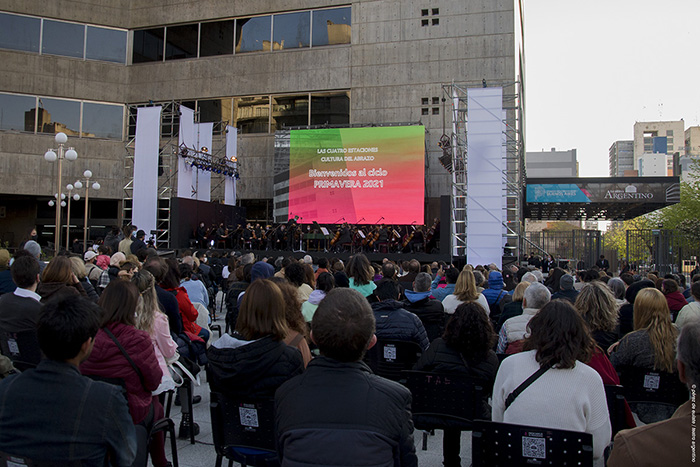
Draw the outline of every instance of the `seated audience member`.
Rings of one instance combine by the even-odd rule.
[[[318,280],[318,277],[323,273],[329,273],[329,264],[328,259],[324,257],[319,257],[317,263],[318,263],[318,267],[315,272],[314,275],[316,280]]]
[[[272,397],[279,386],[293,376],[300,374],[305,367],[300,350],[283,343],[289,332],[285,317],[285,305],[283,295],[279,287],[269,279],[258,279],[251,283],[243,297],[235,331],[231,334],[226,333],[212,344],[207,351],[209,363],[207,367],[207,378],[212,391],[220,392],[230,397],[263,399]]]
[[[202,281],[193,279],[192,267],[188,264],[179,264],[180,286],[185,289],[189,298],[192,303],[200,303],[206,308],[208,308],[209,302],[209,295],[206,287]]]
[[[626,304],[621,305],[619,312],[620,320],[620,336],[624,336],[628,333],[633,331],[634,327],[633,322],[633,310],[635,300],[637,295],[642,289],[655,287],[654,282],[647,279],[635,282],[628,287],[625,293]]]
[[[165,260],[166,269],[161,283],[165,290],[175,295],[182,320],[184,332],[192,340],[200,340],[207,342],[210,336],[209,330],[203,328],[196,323],[198,313],[194,306],[190,300],[186,290],[179,283],[179,274],[177,262],[173,259]],[[206,357],[204,354],[204,358],[199,358],[199,364],[206,364]]]
[[[299,300],[297,288],[290,284],[286,279],[273,277],[270,280],[276,284],[282,293],[285,305],[284,309],[286,322],[288,330],[284,343],[299,350],[302,355],[304,362],[304,367],[307,366],[312,357],[308,343],[308,329],[301,312],[301,304]]]
[[[370,306],[361,293],[351,289],[334,289],[328,293],[317,309],[312,322],[312,339],[320,349],[321,356],[312,360],[304,373],[288,381],[278,389],[275,397],[277,449],[281,465],[313,465],[336,466],[351,465],[396,466],[416,466],[417,462],[413,440],[413,425],[410,412],[410,392],[399,384],[377,376],[361,361],[366,350],[375,344],[374,319]]]
[[[296,261],[292,261],[284,270],[284,276],[297,290],[298,297],[301,302],[308,300],[309,296],[313,292],[313,288],[305,282],[306,272],[304,265]]]
[[[563,299],[567,300],[573,304],[576,300],[579,293],[574,287],[574,277],[568,274],[563,274],[558,281],[559,285],[559,289],[552,294],[552,300],[557,299]]]
[[[112,255],[109,259],[109,264],[99,277],[97,288],[99,293],[107,287],[110,282],[118,279],[122,264],[126,263],[126,257],[123,253],[117,252]]]
[[[563,269],[558,267],[554,267],[551,271],[550,269],[547,279],[544,281],[544,285],[547,286],[550,291],[553,295],[562,290],[560,282],[562,276],[566,275],[566,271]],[[573,280],[572,282],[572,289],[573,287]],[[554,299],[554,297],[551,298]]]
[[[46,266],[45,262],[40,259],[42,251],[41,246],[37,242],[33,240],[29,240],[24,245],[23,249],[30,253],[38,262],[40,267],[40,273],[42,273]]]
[[[691,296],[694,297],[694,301],[690,302],[681,309],[675,323],[680,330],[685,324],[694,319],[700,319],[700,281],[697,281],[691,284]]]
[[[96,288],[101,274],[102,274],[103,270],[96,265],[95,262],[97,256],[95,252],[90,250],[84,253],[84,258],[85,266],[88,279],[95,289]]]
[[[99,378],[124,380],[129,409],[134,425],[142,425],[148,433],[153,423],[164,416],[163,407],[157,397],[152,394],[160,385],[163,374],[159,366],[150,335],[146,332],[136,328],[136,314],[140,296],[137,286],[125,280],[117,280],[110,283],[100,297],[98,304],[103,310],[100,329],[97,333],[92,353],[79,367],[82,374]],[[168,465],[164,448],[164,437],[162,432],[150,440],[149,449],[153,465],[159,467]],[[139,453],[139,458],[145,459],[145,453]],[[125,354],[129,355],[131,362],[126,358]]]
[[[128,260],[124,261],[126,262],[121,263],[117,275],[119,279],[130,281],[133,276],[135,272],[137,272],[139,268],[138,264],[138,260],[133,262]]]
[[[504,284],[502,274],[498,271],[492,270],[488,276],[488,288],[484,289],[482,293],[486,299],[489,306],[500,303],[503,298],[509,294],[504,288]]]
[[[398,283],[391,281],[387,281],[378,286],[374,293],[377,301],[371,304],[376,323],[376,332],[377,338],[385,340],[395,340],[416,342],[424,350],[428,348],[429,343],[425,329],[421,321],[416,315],[405,310],[402,302],[398,301],[400,294]]]
[[[523,305],[523,313],[505,321],[499,332],[499,338],[496,353],[505,353],[509,345],[512,345],[524,338],[527,331],[528,322],[538,313],[538,311],[550,301],[551,295],[548,289],[542,283],[536,282],[530,285],[524,292]],[[508,352],[510,353],[519,350],[517,346]]]
[[[377,287],[377,286],[373,281],[374,272],[366,256],[360,253],[351,257],[348,263],[346,271],[349,278],[349,288],[356,290],[366,297],[370,297]]]
[[[111,258],[109,257],[112,253],[108,247],[104,245],[96,246],[98,255],[95,262],[98,267],[104,271],[109,267]]]
[[[583,316],[588,325],[592,335],[597,345],[607,354],[607,350],[611,345],[619,340],[618,325],[618,308],[612,293],[606,285],[599,281],[586,283],[580,292],[575,302],[575,307],[579,313]]]
[[[477,292],[475,280],[472,271],[465,268],[460,272],[455,285],[454,293],[445,297],[442,302],[446,314],[451,315],[460,304],[468,302],[476,302],[484,309],[484,313],[489,316],[489,308],[488,303],[483,294]]]
[[[412,286],[413,282],[420,271],[420,262],[412,258],[408,265],[408,272],[402,276],[398,278],[399,284],[406,290],[410,290]]]
[[[70,296],[80,296],[87,297],[86,293],[73,272],[71,260],[66,256],[56,256],[48,264],[41,275],[41,280],[37,288],[37,293],[42,297],[41,302],[45,303],[51,300],[63,298]]]
[[[488,285],[488,284],[482,272],[478,270],[473,270],[476,286],[477,284],[477,290],[480,294],[481,293],[483,292],[485,288],[484,286]]]
[[[677,282],[672,279],[663,279],[661,290],[662,291],[666,299],[671,315],[672,322],[675,322],[678,313],[683,307],[687,305],[687,301],[680,290]]]
[[[318,277],[316,283],[316,289],[310,294],[309,299],[302,304],[302,314],[305,322],[310,323],[317,308],[320,303],[325,297],[327,293],[335,287],[334,276],[327,272],[323,272]]]
[[[529,286],[531,282],[523,281],[516,286],[513,292],[512,301],[508,303],[504,306],[503,311],[500,316],[495,331],[498,333],[506,320],[516,316],[522,315],[523,309],[523,304],[524,292]]]
[[[90,355],[98,330],[101,311],[96,305],[83,298],[75,296],[52,301],[43,307],[37,329],[39,344],[46,358],[33,370],[9,377],[0,382],[0,450],[8,454],[27,457],[35,461],[49,461],[56,464],[80,461],[84,465],[106,465],[109,457],[113,466],[131,466],[136,454],[136,435],[126,402],[119,387],[109,384],[92,381],[79,373],[78,366]],[[25,258],[37,262],[33,257]]]
[[[613,448],[607,463],[608,467],[646,467],[691,465],[694,461],[695,452],[692,448],[694,433],[692,429],[699,414],[694,400],[689,400],[678,408],[670,419],[629,430],[623,430],[616,435]],[[678,340],[677,357],[678,374],[680,381],[686,384],[691,391],[700,384],[700,320],[692,320],[683,326]]]
[[[590,433],[593,437],[593,455],[596,465],[603,465],[603,453],[610,440],[611,429],[603,381],[596,371],[583,363],[589,360],[593,346],[593,341],[583,319],[568,301],[557,300],[546,304],[529,322],[530,335],[524,342],[524,351],[506,358],[501,364],[494,384],[492,417],[493,421]],[[536,374],[539,376],[518,394],[511,394],[527,379]],[[531,290],[538,285],[534,284],[527,289]]]
[[[0,298],[0,331],[15,333],[30,331],[36,332],[36,326],[39,319],[41,308],[40,302],[41,298],[36,292],[39,278],[39,263],[33,256],[25,255],[15,259],[10,269],[14,283],[18,285],[14,292],[3,294]]]
[[[406,298],[403,304],[404,309],[416,315],[422,322],[430,342],[442,335],[445,325],[446,316],[444,312],[443,304],[439,301],[430,297],[431,293],[430,289],[432,280],[430,274],[424,272],[418,274],[413,282],[412,289],[404,291]]]
[[[674,360],[676,340],[678,332],[671,319],[667,303],[662,293],[653,287],[639,291],[634,302],[634,331],[626,335],[617,343],[610,346],[609,350],[611,362],[616,369],[622,366],[629,366],[672,373],[676,371]],[[651,423],[668,418],[674,411],[665,410],[657,405],[638,403],[633,409],[643,423]]]
[[[163,259],[153,255],[145,260],[143,270],[150,272],[153,275],[156,282],[155,289],[158,299],[159,306],[168,318],[171,335],[178,336],[183,333],[183,328],[182,319],[180,315],[177,300],[173,294],[162,288],[161,283],[165,274],[166,266]]]
[[[627,287],[622,279],[615,277],[617,278],[612,278],[608,281],[607,285],[613,294],[617,304],[618,308],[625,303],[625,293]]]
[[[97,303],[99,297],[93,286],[87,277],[87,273],[84,262],[78,257],[74,257],[76,256],[70,258],[72,266],[73,272],[80,283],[86,294],[87,298],[96,303]]]
[[[476,301],[460,304],[448,322],[443,336],[434,340],[415,365],[414,370],[426,371],[447,374],[458,374],[481,379],[488,383],[485,393],[487,399],[490,395],[499,365],[498,359],[492,349],[497,339],[490,320]],[[444,465],[448,467],[461,465],[460,455],[460,441],[461,433],[458,429],[444,430],[443,447]],[[482,412],[475,417],[486,420],[490,419],[490,407],[486,399],[482,401]]]
[[[431,284],[431,295],[436,299],[442,302],[447,296],[454,293],[455,287],[460,271],[456,268],[451,266],[445,271],[441,266],[437,271],[436,275]],[[440,280],[444,277],[446,282],[445,287],[439,287]]]
[[[0,296],[7,293],[13,293],[17,286],[13,281],[12,276],[10,270],[10,254],[8,250],[4,249],[0,249]]]

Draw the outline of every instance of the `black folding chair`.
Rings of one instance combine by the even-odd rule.
[[[374,373],[378,375],[394,381],[401,381],[401,371],[412,369],[414,364],[418,361],[422,353],[422,349],[417,343],[408,341],[388,340],[378,339],[377,344],[366,352],[365,361]]]
[[[614,437],[620,430],[628,428],[626,421],[626,402],[624,394],[624,388],[619,385],[604,385],[612,431],[611,440],[615,438]]]
[[[224,456],[229,460],[229,467],[233,465],[234,460],[244,466],[278,466],[279,462],[275,448],[274,423],[274,399],[256,400],[241,400],[227,397],[222,393],[210,392],[210,407],[214,446],[217,454],[216,467],[221,467]]]
[[[415,428],[423,430],[423,450],[427,450],[427,444],[428,432],[436,429],[457,429],[463,431],[471,430],[474,419],[483,417],[485,399],[492,389],[486,381],[457,374],[447,374],[418,371],[403,371],[402,374],[406,385],[412,393],[412,414]]]
[[[689,399],[689,392],[685,384],[681,383],[676,374],[630,366],[622,366],[617,368],[621,384],[624,388],[624,395],[632,411],[637,413],[641,420],[646,423],[651,423],[669,418],[677,408]]]
[[[36,331],[31,330],[17,333],[7,332],[0,332],[0,349],[3,355],[7,356],[12,361],[13,365],[17,370],[22,371],[33,368],[42,360],[42,354],[38,342]]]
[[[494,422],[480,420],[474,422],[472,434],[472,461],[474,467],[529,467],[533,465],[572,466],[593,466],[593,448],[592,435],[588,433]]]
[[[0,451],[0,467],[18,467],[22,466],[33,467],[78,467],[83,465],[83,461],[41,461],[33,460],[27,457],[10,454]]]

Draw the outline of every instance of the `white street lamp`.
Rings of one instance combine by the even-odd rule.
[[[90,170],[86,170],[83,172],[83,176],[85,179],[85,187],[86,191],[85,196],[84,224],[83,247],[84,252],[87,251],[87,240],[89,227],[88,224],[89,198],[90,178],[94,175]],[[99,190],[101,187],[98,182],[94,182],[91,187],[95,190]],[[77,188],[78,184],[81,186],[84,184],[78,180],[75,185]]]
[[[58,192],[55,199],[59,200],[59,195],[61,200],[65,199],[65,194],[62,193],[62,163],[64,158],[70,161],[75,161],[78,157],[77,153],[72,147],[66,148],[64,146],[68,139],[67,134],[60,132],[55,135],[55,141],[58,145],[58,149],[50,149],[43,155],[48,162],[58,161],[57,175],[57,184]],[[55,237],[54,242],[56,255],[59,253],[60,247],[61,212],[61,207],[66,205],[65,201],[56,202]]]

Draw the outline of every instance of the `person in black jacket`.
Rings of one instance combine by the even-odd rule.
[[[282,293],[277,285],[266,279],[260,279],[252,283],[247,289],[242,301],[236,325],[236,331],[231,335],[227,333],[213,343],[207,351],[208,360],[207,377],[211,390],[223,393],[229,397],[262,399],[271,398],[279,386],[290,378],[302,373],[304,367],[301,353],[296,348],[286,345],[283,341],[289,331],[285,317],[285,304]]]
[[[413,439],[413,426],[410,409],[411,395],[408,389],[401,385],[373,374],[367,365],[361,361],[365,351],[376,343],[373,314],[367,300],[357,291],[345,288],[337,288],[330,291],[319,305],[312,321],[311,337],[320,350],[321,356],[311,361],[303,374],[289,380],[278,389],[275,396],[277,448],[281,466],[327,466],[370,465],[379,467],[416,466],[417,460]]]
[[[415,365],[414,370],[463,375],[484,380],[487,384],[485,396],[490,396],[499,365],[498,359],[492,349],[497,339],[490,320],[486,315],[481,305],[475,302],[467,302],[458,306],[454,314],[447,323],[443,336],[433,341]],[[445,467],[460,466],[460,443],[461,431],[457,429],[444,429],[443,448],[444,463]],[[491,416],[491,408],[485,399],[482,405],[482,413],[476,417],[489,420]]]
[[[429,341],[425,329],[420,319],[414,314],[409,312],[403,308],[403,303],[398,301],[400,291],[398,283],[391,281],[386,281],[379,285],[374,292],[377,301],[371,304],[376,322],[376,334],[379,339],[409,341],[419,344],[423,350],[428,349]]]
[[[404,290],[406,298],[403,305],[404,309],[416,315],[422,322],[430,342],[442,335],[445,325],[446,316],[442,303],[438,300],[430,298],[432,277],[427,273],[423,272],[418,274],[413,282],[411,290]]]

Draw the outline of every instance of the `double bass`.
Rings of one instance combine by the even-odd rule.
[[[341,231],[340,226],[336,231],[336,232],[333,238],[330,242],[329,245],[332,247],[336,244],[339,239],[341,235]]]

